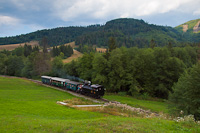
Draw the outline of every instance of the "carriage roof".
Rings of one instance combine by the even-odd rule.
[[[55,77],[50,78],[55,81],[66,82],[71,81],[68,79],[66,79]]]
[[[78,84],[82,84],[84,83],[72,81],[65,81],[68,83],[78,85]]]
[[[41,76],[41,78],[50,79],[54,77],[46,76]]]

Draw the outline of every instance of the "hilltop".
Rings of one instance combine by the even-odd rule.
[[[176,27],[175,27],[178,31],[183,32],[189,32],[196,33],[200,33],[200,19],[195,19],[197,20],[192,20],[184,23]]]
[[[154,40],[158,46],[162,46],[166,45],[170,42],[174,44],[182,40],[181,34],[175,29],[171,27],[163,26],[158,26],[153,24],[149,24],[141,20],[134,19],[130,18],[125,18],[121,19],[117,19],[109,21],[104,25],[97,24],[84,27],[62,27],[51,29],[46,29],[26,34],[10,37],[6,37],[0,38],[0,45],[5,45],[9,44],[22,43],[32,41],[40,41],[45,35],[48,39],[49,45],[52,46],[59,45],[75,41],[77,45],[82,44],[102,46],[107,46],[108,41],[109,37],[115,37],[118,46],[125,46],[130,47],[134,46],[143,47],[148,47],[149,43]]]
[[[199,43],[200,41],[200,19],[195,19],[197,20],[192,20],[184,23],[174,28],[178,31],[179,31],[180,34],[181,32],[183,39],[184,37],[187,42],[194,42]]]

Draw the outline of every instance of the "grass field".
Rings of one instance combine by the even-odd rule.
[[[151,118],[131,117],[115,116],[104,113],[93,112],[80,110],[56,104],[57,101],[60,101],[73,98],[75,97],[65,92],[58,91],[51,88],[45,87],[24,79],[14,78],[0,77],[0,132],[38,132],[60,132],[58,133],[67,132],[200,132],[200,128],[199,125],[192,123],[178,123],[174,121],[170,120],[166,120],[158,118]],[[107,98],[110,96],[106,96]]]

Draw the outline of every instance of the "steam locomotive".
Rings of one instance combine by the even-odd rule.
[[[75,92],[80,93],[84,95],[91,96],[89,97],[99,98],[103,96],[105,91],[105,89],[102,85],[94,84],[92,86],[90,82],[86,82],[84,83],[72,81],[68,79],[61,78],[55,77],[45,76],[41,76],[42,81],[45,85],[46,84],[58,87],[64,89],[71,90]]]

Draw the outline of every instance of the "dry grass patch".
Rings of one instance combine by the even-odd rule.
[[[0,50],[5,50],[3,49],[9,50],[13,50],[18,47],[22,46],[26,45],[25,44],[33,46],[31,47],[35,46],[39,46],[39,42],[37,41],[33,41],[24,43],[15,44],[1,45],[0,46]]]
[[[95,103],[93,102],[88,100],[77,98],[71,98],[73,99],[68,99],[63,101],[64,103],[68,103],[70,105],[90,105]]]
[[[187,32],[188,28],[188,24],[186,24],[182,25],[183,28],[183,32]]]
[[[137,113],[138,112],[132,112],[134,111],[127,110],[123,108],[109,105],[109,106],[93,107],[80,107],[82,108],[75,107],[76,109],[81,110],[95,112],[105,113],[105,114],[117,116],[132,117],[145,117],[145,115]]]
[[[75,42],[71,42],[69,43],[64,44],[64,46],[70,45],[73,49],[74,48],[79,47],[75,45]],[[58,47],[62,46],[60,45],[56,46]],[[50,49],[53,49],[53,47],[50,47]]]
[[[105,106],[103,105],[99,107],[77,107],[73,105],[90,105],[97,104],[93,102],[88,100],[77,98],[71,98],[73,99],[68,99],[63,101],[63,102],[68,104],[66,106],[72,107],[77,109],[78,110],[82,110],[86,111],[95,112],[105,113],[109,115],[121,116],[128,117],[133,117],[137,116],[144,117],[146,116],[144,114],[140,114],[140,113],[129,110],[122,107],[119,107],[111,105]]]
[[[72,61],[73,60],[79,59],[78,58],[83,56],[83,54],[74,49],[73,48],[73,52],[74,52],[71,57],[68,58],[63,60],[63,63],[68,63]]]
[[[97,52],[101,52],[105,53],[106,52],[106,48],[96,48]]]
[[[79,47],[75,45],[75,42],[72,42],[64,44],[65,46],[70,45],[72,48]]]

